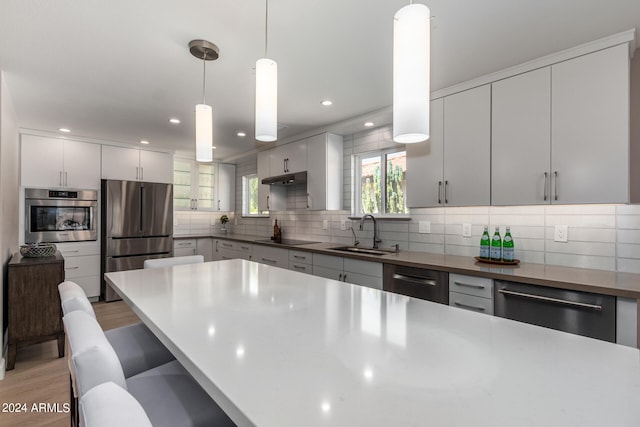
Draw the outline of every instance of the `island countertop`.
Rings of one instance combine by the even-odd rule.
[[[640,426],[640,352],[636,349],[442,305],[395,294],[238,259],[153,269],[106,273],[105,278],[239,426],[422,426],[628,426]]]
[[[367,260],[388,264],[403,265],[504,280],[509,280],[522,283],[617,296],[640,300],[640,274],[580,268],[528,263],[524,263],[511,267],[479,263],[473,258],[467,257],[400,250],[398,254],[392,253],[381,256],[345,252],[331,249],[341,245],[337,243],[321,242],[292,246],[262,241],[268,238],[251,235],[235,234],[207,234],[195,236],[174,236],[174,240],[201,237],[231,240],[255,244]]]

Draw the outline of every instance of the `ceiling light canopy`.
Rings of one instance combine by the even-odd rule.
[[[192,40],[189,44],[189,48],[192,55],[203,60],[203,103],[195,105],[196,138],[196,160],[200,162],[210,162],[213,160],[212,149],[213,134],[212,113],[212,108],[205,103],[206,75],[206,61],[216,60],[219,56],[219,48],[214,44],[205,40]]]
[[[141,145],[142,144],[147,145],[149,144],[149,141],[147,140],[140,140]]]
[[[66,128],[59,128],[58,130],[61,132],[65,133],[69,133],[71,132],[70,129]]]
[[[321,101],[321,103],[323,106],[330,106],[334,103],[330,100],[325,100]]]
[[[170,123],[175,124],[179,124],[181,123],[180,119],[176,118],[170,118],[169,121]]]
[[[266,0],[265,25],[265,53],[264,58],[257,59],[256,66],[256,95],[255,118],[255,137],[257,141],[269,142],[277,140],[277,97],[278,93],[277,84],[277,64],[274,60],[267,58],[268,36],[268,0]]]
[[[393,64],[393,140],[398,143],[415,143],[427,140],[429,136],[430,68],[430,10],[423,4],[411,4],[402,8],[394,15]]]

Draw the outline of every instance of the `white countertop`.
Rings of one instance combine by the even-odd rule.
[[[106,273],[106,278],[238,425],[277,426],[538,426],[640,426],[640,350],[438,304],[242,260],[229,260],[156,269]]]

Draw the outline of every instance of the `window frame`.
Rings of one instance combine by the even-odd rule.
[[[366,152],[355,154],[352,157],[354,170],[352,175],[353,179],[352,188],[353,188],[352,201],[352,217],[359,217],[366,214],[362,212],[362,183],[361,175],[362,159],[368,158],[379,157],[382,166],[380,169],[380,181],[384,190],[381,196],[381,202],[379,207],[380,213],[374,213],[376,218],[405,219],[410,217],[409,209],[406,205],[407,199],[405,185],[404,200],[406,213],[386,213],[388,201],[388,196],[386,190],[387,168],[387,156],[393,154],[404,152],[406,157],[406,148],[403,146],[395,147]]]
[[[242,217],[258,218],[261,217],[269,217],[268,211],[260,211],[258,207],[258,213],[249,213],[250,205],[250,191],[249,187],[251,179],[255,179],[258,183],[259,186],[259,179],[257,173],[250,173],[242,176],[241,182],[242,194],[242,208],[241,213]],[[256,189],[255,199],[256,206],[258,206],[258,189]]]

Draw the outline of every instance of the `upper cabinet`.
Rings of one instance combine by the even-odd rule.
[[[616,46],[553,65],[551,69],[552,104],[551,137],[551,195],[553,203],[627,203],[629,199],[629,92],[629,53],[627,43]]]
[[[173,183],[173,159],[172,154],[114,146],[102,145],[102,179],[108,179],[138,181],[169,183]]]
[[[550,192],[551,130],[551,71],[550,66],[492,83],[492,160],[491,165],[492,205],[502,205],[548,204],[551,199]]]
[[[269,153],[270,176],[274,176],[304,171],[307,171],[307,143],[303,140],[292,143],[276,147],[270,150]]]
[[[626,44],[616,46],[493,83],[492,90],[492,205],[598,203],[627,203],[629,199],[629,71],[628,48]]]
[[[286,189],[283,187],[271,187],[270,185],[261,183],[263,179],[271,176],[271,150],[265,150],[257,153],[257,165],[258,187],[258,210],[261,212],[272,210],[284,210],[286,206]],[[275,175],[282,174],[282,172],[279,172]]]
[[[342,210],[343,192],[343,136],[327,133],[323,133],[306,139],[307,155],[307,207],[312,210]]]
[[[207,163],[200,163],[190,159],[174,158],[174,210],[226,211],[233,211],[235,207],[235,165],[231,164]]]
[[[100,189],[100,145],[96,144],[62,139],[23,134],[21,138],[21,185],[27,187]]]

